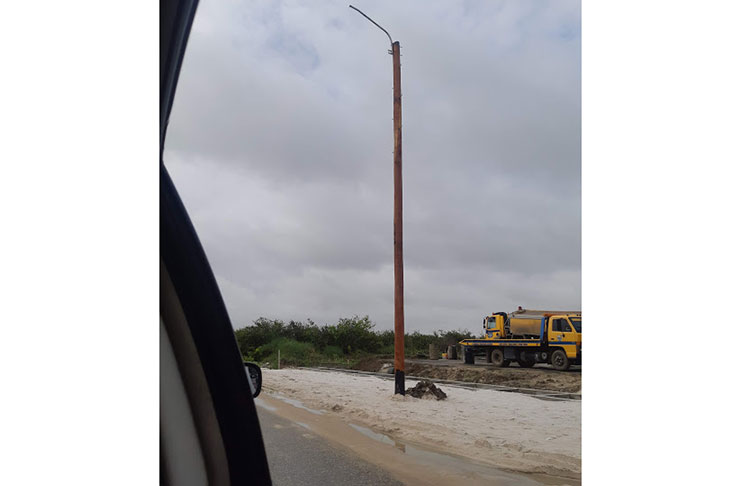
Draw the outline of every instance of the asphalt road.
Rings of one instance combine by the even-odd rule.
[[[274,486],[300,486],[331,485],[344,486],[351,484],[355,486],[399,486],[403,484],[394,479],[385,471],[356,457],[351,453],[337,449],[325,440],[298,424],[280,417],[262,407],[257,408],[272,478]]]

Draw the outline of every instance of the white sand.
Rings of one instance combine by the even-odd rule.
[[[442,385],[441,389],[448,394],[447,400],[439,401],[393,395],[394,382],[374,377],[341,373],[289,369],[283,370],[265,370],[263,372],[263,388],[267,394],[278,394],[299,400],[308,407],[322,409],[356,423],[364,424],[395,439],[425,445],[441,451],[513,470],[573,476],[581,473],[581,403],[577,401],[547,401],[516,393],[481,389],[472,390]],[[416,381],[406,380],[407,388],[414,386]]]

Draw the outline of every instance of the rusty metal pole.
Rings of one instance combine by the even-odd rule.
[[[400,43],[396,40],[392,45],[393,67],[393,114],[394,136],[394,216],[393,220],[394,228],[394,266],[395,288],[394,296],[395,306],[395,394],[405,395],[404,322],[404,290],[403,267],[403,212],[402,189],[402,159],[401,86],[400,57]]]
[[[398,41],[393,41],[390,35],[386,30],[365,14],[354,6],[348,6],[356,11],[380,29],[388,36],[392,48],[391,52],[393,59],[393,118],[394,140],[394,209],[393,226],[394,248],[394,340],[395,358],[394,362],[395,374],[395,394],[405,395],[404,328],[403,244],[402,233],[403,225],[402,210],[402,135],[401,112],[401,83],[400,60],[400,45]]]

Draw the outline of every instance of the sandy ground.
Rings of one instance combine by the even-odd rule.
[[[269,394],[277,394],[299,400],[308,407],[320,409],[349,421],[363,424],[395,439],[427,446],[448,454],[460,456],[508,470],[549,474],[573,478],[581,477],[581,403],[577,401],[547,401],[529,396],[492,390],[471,390],[440,385],[449,397],[442,401],[418,399],[393,395],[393,382],[370,376],[359,376],[339,373],[289,369],[283,370],[264,369],[263,374],[263,390]],[[407,388],[415,385],[417,381],[407,380]]]

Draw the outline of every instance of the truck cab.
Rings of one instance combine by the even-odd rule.
[[[502,312],[494,313],[492,315],[484,317],[483,323],[483,327],[485,331],[485,335],[487,339],[499,339],[507,336],[507,331],[505,328],[505,324],[508,320],[507,314]]]
[[[547,336],[548,346],[555,349],[562,348],[564,355],[553,353],[552,360],[552,365],[558,369],[568,368],[568,364],[581,364],[581,315],[572,314],[570,315],[557,315],[547,316]],[[568,360],[568,363],[563,360]]]

